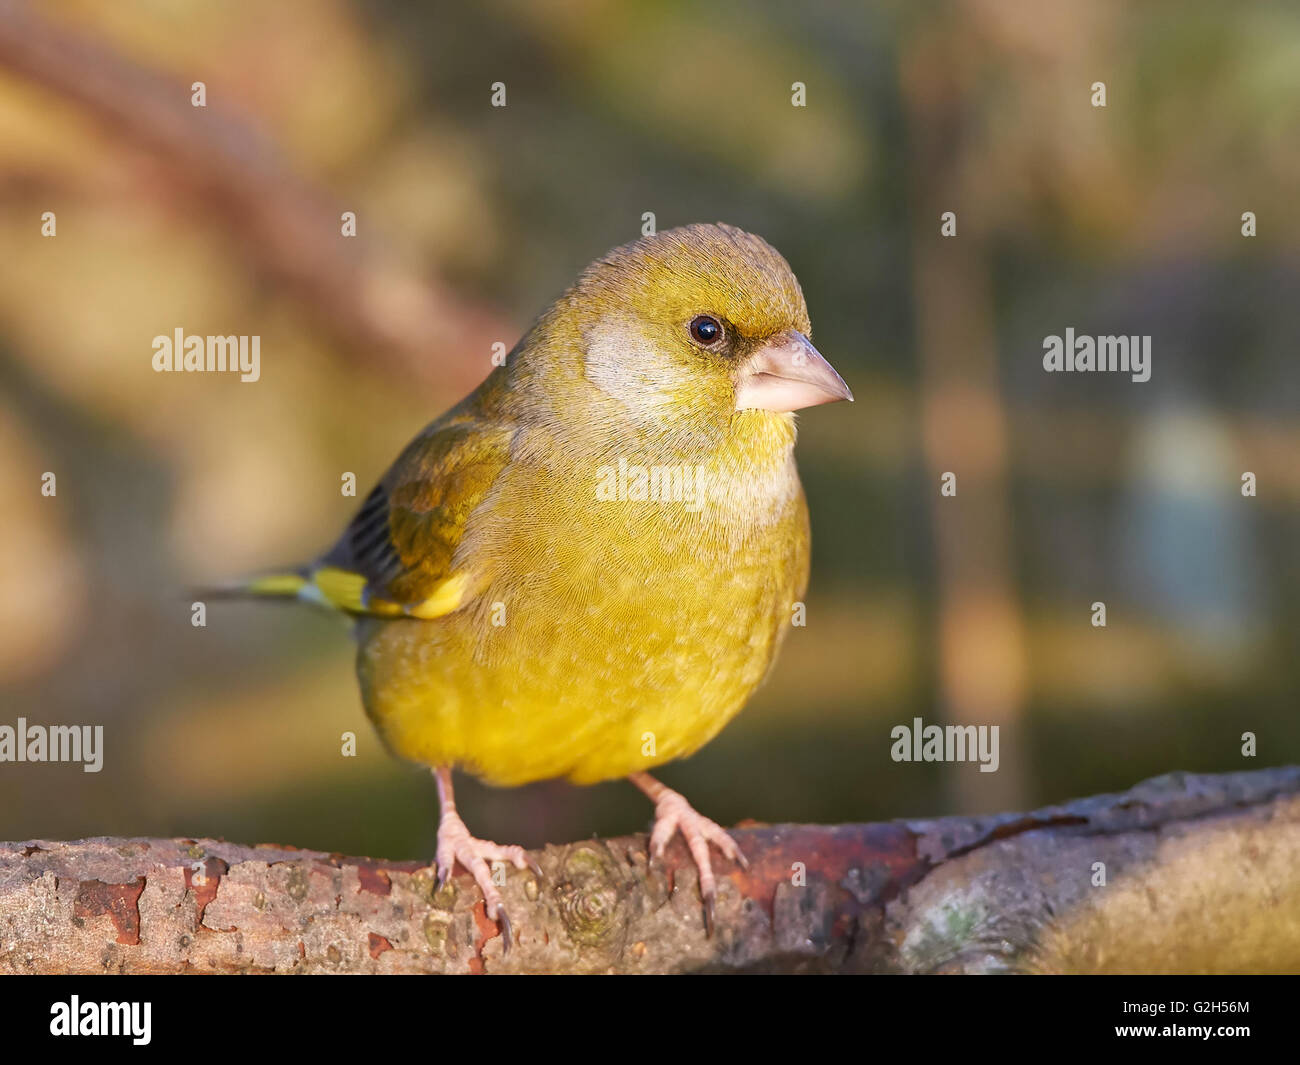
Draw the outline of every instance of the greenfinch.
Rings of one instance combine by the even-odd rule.
[[[809,516],[794,460],[795,409],[853,397],[842,379],[812,345],[804,296],[788,263],[767,241],[728,225],[687,225],[634,241],[593,262],[472,394],[417,435],[370,494],[335,546],[312,564],[256,579],[239,590],[252,595],[292,596],[354,617],[358,676],[366,711],[390,752],[434,771],[442,807],[435,854],[440,885],[459,861],[474,877],[509,946],[511,928],[488,862],[529,863],[524,849],[473,838],[455,809],[453,767],[503,787],[563,776],[580,785],[625,776],[656,805],[650,849],[657,857],[679,831],[693,856],[710,929],[716,885],[709,846],[744,864],[732,837],[647,773],[651,768],[696,752],[738,712],[767,675],[809,579]]]

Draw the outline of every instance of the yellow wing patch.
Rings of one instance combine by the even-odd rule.
[[[456,610],[465,600],[465,596],[469,583],[469,573],[460,573],[450,577],[437,586],[432,595],[421,602],[406,608],[406,613],[412,617],[428,620],[444,616]]]

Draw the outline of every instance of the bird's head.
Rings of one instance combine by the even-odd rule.
[[[715,423],[732,421],[737,411],[787,412],[853,397],[842,379],[812,345],[807,308],[798,282],[785,259],[763,239],[728,225],[696,224],[668,230],[620,247],[592,264],[556,308],[575,335],[583,377],[642,422],[699,418]]]

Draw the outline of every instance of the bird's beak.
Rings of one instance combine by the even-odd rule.
[[[791,329],[773,336],[754,352],[743,367],[737,388],[736,410],[761,409],[779,412],[790,412],[812,406],[843,400],[853,401],[852,393],[840,376],[802,333]]]

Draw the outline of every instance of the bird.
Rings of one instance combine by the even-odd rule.
[[[593,261],[470,395],[418,433],[376,485],[333,547],[309,564],[267,572],[230,589],[241,596],[294,598],[350,616],[357,646],[356,667],[364,709],[390,753],[433,772],[440,804],[435,859],[439,889],[458,863],[471,874],[509,950],[511,923],[489,862],[539,870],[523,848],[473,837],[455,806],[453,770],[505,788],[560,777],[580,785],[625,777],[655,805],[649,850],[659,860],[676,832],[682,834],[697,870],[706,933],[712,934],[717,883],[710,847],[742,867],[748,863],[732,836],[649,771],[701,749],[737,714],[768,675],[809,581],[810,517],[794,459],[795,410],[853,398],[845,382],[813,345],[805,297],[787,260],[760,236],[722,223],[687,225],[640,237]]]

